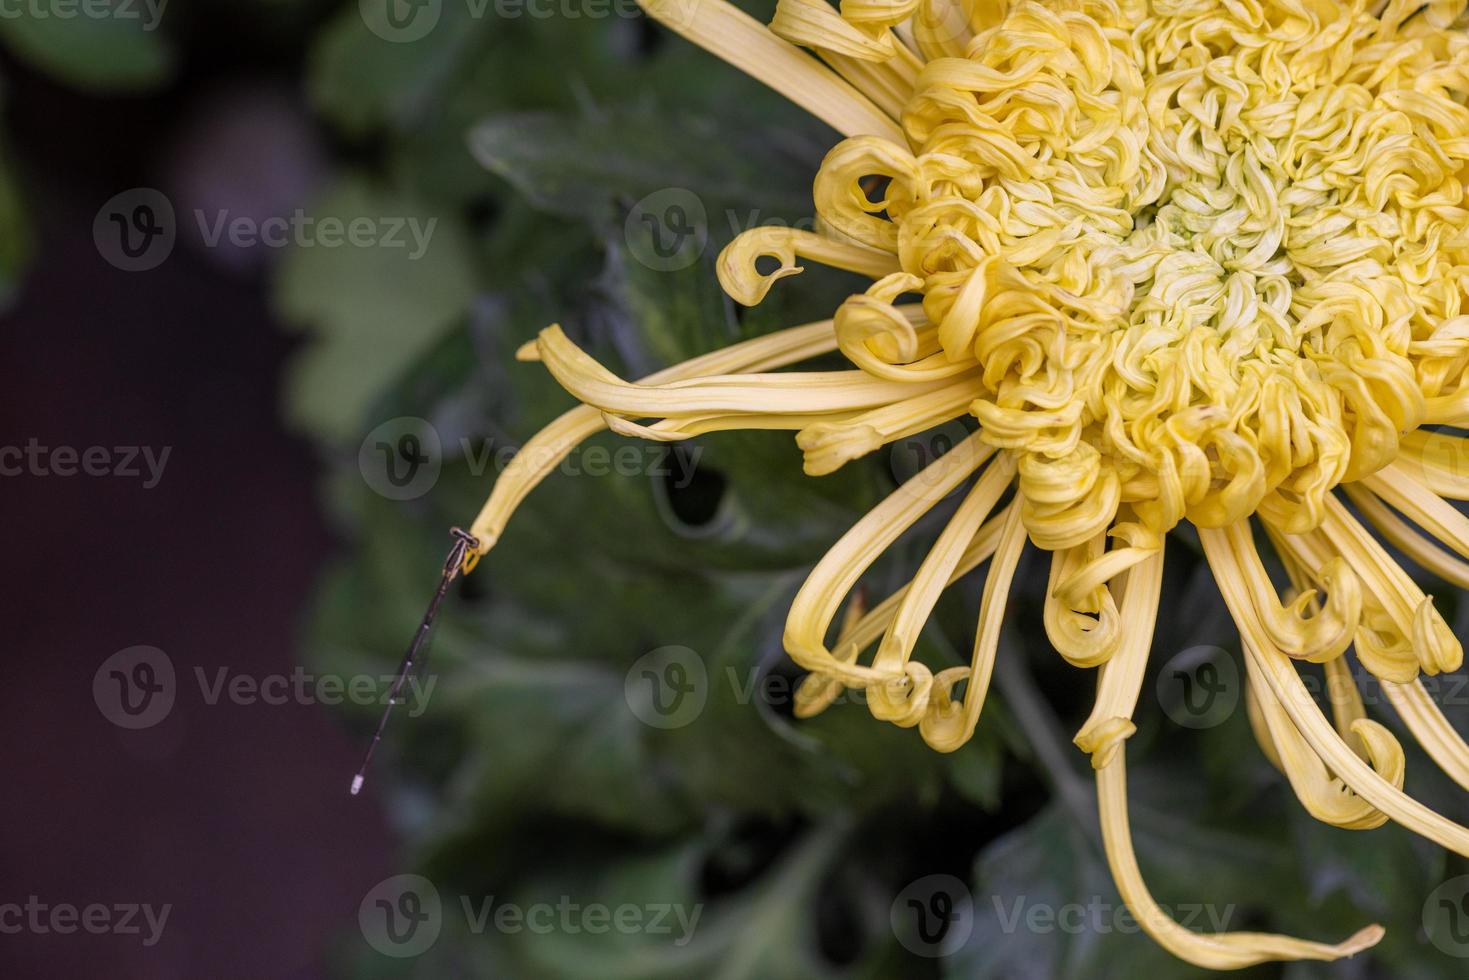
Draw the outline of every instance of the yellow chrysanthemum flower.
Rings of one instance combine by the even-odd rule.
[[[1464,184],[1469,148],[1469,38],[1462,0],[1396,0],[1377,6],[1333,0],[841,0],[782,0],[768,29],[721,0],[644,0],[650,15],[790,98],[844,135],[814,177],[818,231],[759,227],[740,236],[718,258],[720,282],[739,303],[754,304],[802,258],[859,273],[874,281],[825,320],[736,345],[631,383],[613,375],[552,326],[523,350],[584,403],[535,437],[503,475],[472,528],[471,563],[495,544],[515,506],[583,439],[602,429],[667,441],[730,428],[794,429],[810,475],[825,474],[888,443],[971,414],[978,429],[860,520],[817,565],[793,602],[785,647],[808,675],[797,712],[819,712],[845,688],[865,688],[871,711],[949,752],[972,736],[987,692],[1010,580],[1027,542],[1052,554],[1044,623],[1054,647],[1075,666],[1100,669],[1095,709],[1075,739],[1096,768],[1105,850],[1122,896],[1154,939],[1188,962],[1223,970],[1275,959],[1335,959],[1374,945],[1383,931],[1372,925],[1336,946],[1261,933],[1196,934],[1169,920],[1149,895],[1132,852],[1125,798],[1125,753],[1159,604],[1164,537],[1184,520],[1193,524],[1242,637],[1254,734],[1313,816],[1361,830],[1392,819],[1465,856],[1469,832],[1406,796],[1402,747],[1366,714],[1342,656],[1350,644],[1434,760],[1469,788],[1469,754],[1418,679],[1461,666],[1462,648],[1432,603],[1357,516],[1431,572],[1469,588],[1469,521],[1443,498],[1469,499],[1463,441],[1435,427],[1469,425],[1469,218]],[[969,486],[908,586],[827,634],[865,569],[943,497]],[[972,665],[935,672],[911,658],[920,631],[947,584],[988,561]],[[1340,697],[1329,722],[1310,695],[1292,660],[1323,663]],[[1291,596],[1280,597],[1256,548],[1258,525],[1294,582]],[[853,369],[805,373],[776,370],[838,350]]]

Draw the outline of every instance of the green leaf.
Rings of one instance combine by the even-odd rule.
[[[619,199],[629,204],[657,192],[684,191],[698,200],[704,222],[715,240],[725,240],[747,225],[765,223],[771,215],[792,223],[811,214],[810,183],[815,171],[813,161],[749,140],[748,136],[710,119],[641,108],[598,111],[577,117],[550,113],[511,113],[488,118],[474,128],[469,145],[480,164],[506,179],[540,208],[570,217],[610,220],[610,203]]]
[[[839,827],[818,827],[775,867],[745,891],[710,902],[701,901],[695,882],[698,864],[687,850],[650,862],[631,864],[589,889],[572,892],[559,880],[538,883],[521,891],[527,904],[544,895],[574,894],[573,900],[642,909],[667,904],[680,914],[670,917],[671,934],[654,934],[646,930],[614,931],[603,937],[582,930],[541,936],[517,934],[514,949],[524,975],[566,980],[595,976],[607,980],[686,980],[692,976],[717,980],[824,980],[845,975],[817,947],[816,898],[822,879],[829,871],[843,836]]]
[[[293,365],[287,384],[287,415],[293,423],[327,442],[351,442],[367,431],[362,426],[367,405],[467,316],[476,283],[471,248],[455,214],[439,212],[354,176],[343,179],[311,212],[314,221],[334,220],[348,226],[354,219],[368,219],[381,233],[371,245],[293,246],[285,255],[274,286],[274,302],[284,319],[307,329],[312,340]]]
[[[407,128],[425,112],[434,112],[445,96],[446,83],[461,69],[467,56],[481,48],[488,22],[470,18],[466,3],[449,3],[415,8],[415,17],[432,18],[436,6],[439,13],[432,29],[412,40],[394,41],[372,32],[358,3],[346,4],[318,35],[312,57],[308,92],[317,110],[351,136],[362,137],[380,127]]]
[[[63,5],[53,4],[37,8],[25,7],[23,16],[0,18],[0,41],[20,59],[64,83],[90,92],[141,92],[161,86],[173,75],[176,60],[174,49],[159,28],[167,1],[140,0],[127,4],[80,3],[66,9],[71,15],[62,16]],[[100,17],[87,11],[105,11]]]

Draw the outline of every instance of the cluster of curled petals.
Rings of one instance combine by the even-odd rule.
[[[1374,473],[1396,457],[1402,433],[1456,415],[1469,354],[1460,297],[1469,262],[1469,213],[1460,174],[1469,155],[1469,37],[1434,27],[1430,14],[1401,23],[1416,8],[1396,2],[1378,19],[1359,6],[1197,3],[1019,5],[965,42],[962,56],[935,57],[919,72],[901,116],[910,147],[868,135],[847,140],[828,155],[815,182],[818,211],[831,228],[856,242],[897,254],[902,282],[878,282],[860,302],[855,319],[871,330],[875,305],[897,289],[917,293],[946,359],[978,367],[980,382],[970,409],[992,444],[1018,453],[1027,529],[1041,548],[1069,548],[1105,529],[1125,504],[1160,534],[1184,519],[1217,528],[1257,513],[1293,534],[1319,526],[1332,488]]]
[[[523,348],[584,404],[534,438],[499,481],[472,530],[487,551],[522,498],[581,440],[601,429],[668,442],[726,429],[789,429],[815,477],[933,427],[962,421],[971,434],[865,515],[816,566],[792,602],[784,645],[809,674],[797,695],[797,715],[821,712],[846,688],[864,688],[870,712],[949,752],[973,735],[989,688],[1012,578],[1027,546],[1050,553],[1044,628],[1062,658],[1097,673],[1095,708],[1074,739],[1096,768],[1104,840],[1119,889],[1145,929],[1174,954],[1205,967],[1236,968],[1271,959],[1337,959],[1377,942],[1377,926],[1335,945],[1254,933],[1197,934],[1166,919],[1147,892],[1132,852],[1125,805],[1125,757],[1162,593],[1164,540],[1182,521],[1193,525],[1241,636],[1253,732],[1309,813],[1335,826],[1364,831],[1392,819],[1466,856],[1469,832],[1404,793],[1404,751],[1388,729],[1368,718],[1346,652],[1379,680],[1404,724],[1450,777],[1469,789],[1469,749],[1427,694],[1420,677],[1461,667],[1462,647],[1419,583],[1386,549],[1390,543],[1432,575],[1469,589],[1469,520],[1449,501],[1469,499],[1469,442],[1440,426],[1469,427],[1469,106],[1469,30],[1464,0],[1229,0],[842,0],[782,0],[768,29],[721,0],[643,0],[651,15],[785,95],[843,134],[814,177],[817,231],[759,227],[740,236],[719,255],[717,274],[731,298],[751,306],[810,260],[870,279],[827,320],[744,342],[634,382],[618,377],[554,326]],[[986,565],[971,662],[937,668],[913,659],[919,635],[945,588]],[[947,521],[907,585],[872,605],[861,600],[863,576],[898,541],[935,511]],[[1320,663],[1332,688],[1330,719],[1310,697],[1299,671]],[[837,351],[847,370],[787,371],[799,362]]]

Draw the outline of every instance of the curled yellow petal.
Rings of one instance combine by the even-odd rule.
[[[1101,665],[1115,653],[1122,635],[1121,620],[1112,592],[1102,585],[1089,590],[1078,590],[1074,584],[1063,591],[1062,583],[1074,583],[1078,572],[1104,555],[1105,534],[1098,534],[1082,544],[1053,551],[1043,614],[1043,620],[1049,639],[1058,652],[1074,666],[1086,668]]]
[[[1332,776],[1320,758],[1302,737],[1268,685],[1259,677],[1254,658],[1246,657],[1246,664],[1255,703],[1268,731],[1273,760],[1286,776],[1305,809],[1316,819],[1346,829],[1365,830],[1380,826],[1388,820],[1388,816],[1357,795],[1339,779]],[[1364,743],[1367,761],[1382,777],[1401,791],[1405,774],[1405,757],[1399,744],[1382,725],[1364,719],[1354,722],[1351,731]]]
[[[1281,604],[1257,551],[1248,520],[1222,528],[1222,537],[1233,556],[1233,562],[1214,567],[1216,574],[1238,575],[1243,592],[1249,595],[1273,648],[1298,659],[1323,662],[1338,658],[1351,643],[1360,624],[1362,599],[1358,578],[1340,557],[1332,558],[1320,567],[1317,575],[1327,590],[1325,606],[1316,606],[1316,590],[1307,590],[1298,594],[1288,607]]]
[[[798,256],[879,280],[900,271],[896,257],[891,253],[849,241],[843,241],[809,231],[783,226],[766,225],[746,230],[727,245],[719,255],[716,268],[721,285],[730,296],[743,305],[753,307],[762,301],[776,281],[804,271],[796,262]],[[763,257],[775,258],[780,266],[769,274],[762,274],[757,267],[757,260]]]
[[[1132,719],[1141,688],[1156,621],[1161,590],[1163,555],[1159,549],[1131,568],[1122,581],[1121,617],[1126,626],[1118,651],[1101,667],[1096,702],[1089,717],[1075,738],[1076,745],[1091,755],[1093,768],[1103,769],[1113,761],[1126,739],[1135,731]]]

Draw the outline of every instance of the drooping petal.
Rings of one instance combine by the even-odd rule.
[[[978,469],[994,454],[994,448],[985,444],[976,432],[903,484],[848,531],[818,563],[799,590],[790,608],[784,635],[784,647],[797,664],[809,670],[837,677],[852,686],[864,687],[872,683],[902,682],[903,676],[837,660],[825,644],[826,633],[843,600],[867,568],[907,529]]]
[[[972,737],[985,701],[997,651],[999,638],[1014,572],[1026,543],[1026,537],[1016,501],[1012,501],[1006,509],[995,553],[986,576],[971,664],[967,667],[948,668],[933,677],[929,708],[919,724],[920,735],[931,748],[943,752],[955,751]],[[953,699],[952,691],[961,681],[966,685],[962,701]]]
[[[1116,757],[1126,739],[1136,731],[1132,718],[1139,695],[1151,645],[1161,591],[1163,552],[1159,549],[1128,570],[1121,586],[1120,614],[1125,627],[1119,649],[1101,668],[1095,705],[1091,714],[1074,739],[1079,748],[1091,754],[1093,767],[1100,770],[1108,766]]]
[[[1099,805],[1104,842],[1111,872],[1123,899],[1144,931],[1176,957],[1206,969],[1237,969],[1272,960],[1333,960],[1351,956],[1375,945],[1385,933],[1380,925],[1368,926],[1339,944],[1326,944],[1266,933],[1230,932],[1209,935],[1194,932],[1174,922],[1154,900],[1143,879],[1133,849],[1127,808],[1125,752],[1117,752],[1105,766],[1097,770]]]

